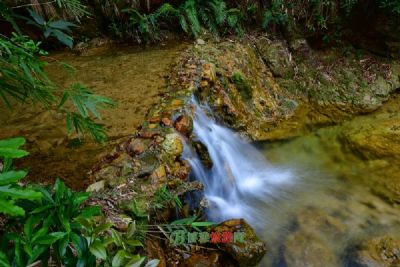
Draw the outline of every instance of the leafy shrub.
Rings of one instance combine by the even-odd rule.
[[[65,33],[71,33],[72,31],[69,27],[76,27],[76,25],[72,23],[63,20],[51,21],[46,22],[42,17],[32,10],[28,10],[32,19],[27,18],[28,23],[36,26],[40,28],[43,32],[44,37],[47,38],[51,36],[55,37],[59,41],[68,47],[72,48],[73,44],[73,39],[70,35]]]
[[[20,148],[26,141],[22,138],[12,138],[10,139],[0,140],[0,158],[2,158],[2,166],[0,169],[0,213],[2,213],[11,216],[25,216],[25,210],[16,202],[22,199],[29,200],[38,200],[42,198],[42,194],[36,191],[19,185],[18,182],[26,176],[27,172],[23,170],[12,170],[12,160],[26,156],[28,153]]]

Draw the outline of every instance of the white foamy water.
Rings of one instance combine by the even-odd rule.
[[[198,104],[194,104],[195,108],[194,117],[194,133],[196,138],[206,146],[213,164],[212,168],[208,169],[203,165],[200,159],[194,150],[186,144],[183,157],[190,162],[195,177],[205,185],[205,195],[210,203],[210,208],[208,211],[208,215],[211,220],[218,221],[234,218],[244,218],[253,225],[260,224],[259,220],[266,216],[255,209],[262,202],[266,203],[284,195],[284,189],[293,185],[295,181],[294,174],[289,170],[272,166],[258,150],[236,133],[231,130],[216,123],[214,119],[207,115]]]

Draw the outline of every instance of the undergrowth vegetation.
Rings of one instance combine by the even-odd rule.
[[[133,221],[125,232],[120,232],[115,229],[112,223],[108,222],[102,214],[100,207],[85,205],[90,195],[84,192],[73,192],[58,179],[52,187],[48,187],[36,185],[21,185],[22,179],[27,175],[27,171],[14,169],[12,160],[26,156],[27,152],[20,148],[26,141],[22,138],[12,138],[0,141],[0,157],[1,161],[0,170],[0,212],[2,224],[0,232],[0,267],[15,266],[21,267],[30,266],[46,266],[53,264],[57,266],[111,266],[115,267],[124,266],[135,266],[140,267],[146,259],[137,253],[144,245],[135,237],[139,235]],[[148,261],[146,267],[158,265],[158,260]]]

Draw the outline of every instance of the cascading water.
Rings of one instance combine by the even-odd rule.
[[[202,163],[199,157],[191,146],[185,145],[185,150],[183,156],[191,165],[195,177],[205,185],[205,195],[210,203],[210,207],[208,211],[208,215],[211,220],[218,221],[234,218],[244,218],[254,226],[258,225],[260,218],[260,212],[254,208],[258,202],[268,202],[279,196],[283,193],[282,187],[290,185],[294,183],[294,174],[289,170],[279,169],[269,164],[265,158],[258,150],[237,134],[231,130],[217,124],[214,119],[205,114],[206,107],[202,107],[196,103],[193,103],[195,110],[193,115],[194,129],[195,137],[206,146],[213,164],[212,169],[207,169]]]

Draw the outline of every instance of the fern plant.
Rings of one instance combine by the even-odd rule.
[[[101,119],[98,109],[114,106],[110,99],[92,94],[88,89],[81,85],[75,84],[71,88],[63,89],[59,88],[51,81],[43,70],[47,63],[38,57],[47,55],[47,52],[40,48],[41,42],[36,42],[26,36],[14,32],[10,38],[0,35],[0,99],[10,108],[12,108],[10,98],[14,99],[25,104],[30,103],[39,103],[48,109],[62,111],[66,114],[68,132],[76,131],[80,135],[87,133],[95,140],[99,142],[105,141],[106,137],[105,131],[103,125],[95,122],[93,119]],[[33,13],[31,13],[36,24],[43,26],[45,30],[45,36],[54,35],[67,45],[71,45],[72,40],[67,35],[63,34],[62,30],[68,30],[73,25],[62,21],[45,22],[42,18]],[[0,3],[0,15],[8,20],[15,23],[12,12]],[[64,105],[68,99],[71,105]],[[15,31],[20,32],[16,25]]]

